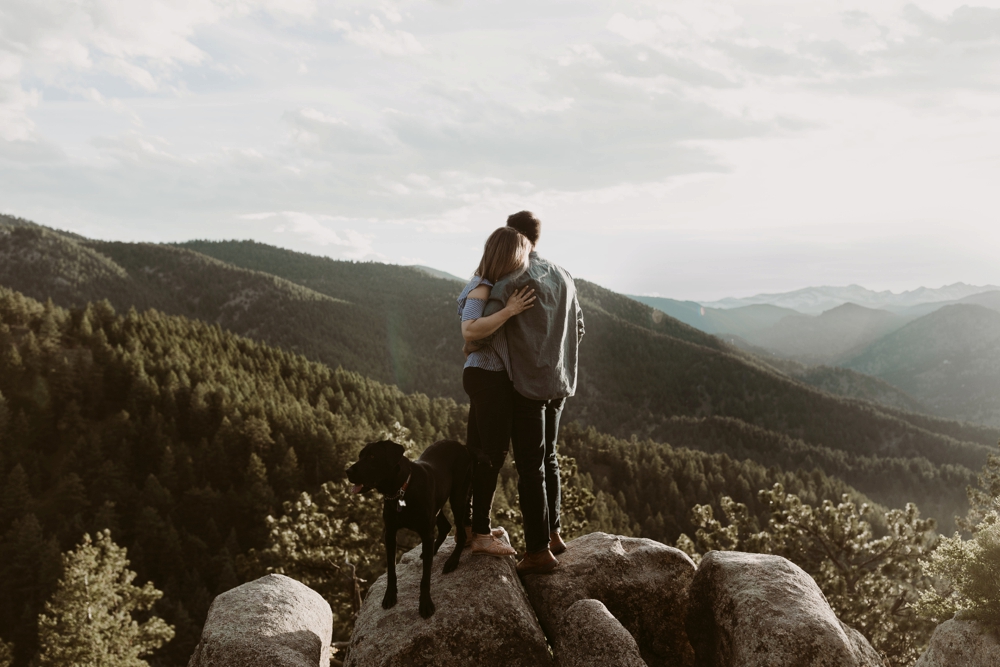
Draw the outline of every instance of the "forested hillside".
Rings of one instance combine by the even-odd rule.
[[[985,459],[985,449],[940,435],[923,423],[914,429],[913,421],[810,389],[713,337],[638,302],[583,280],[577,280],[589,331],[581,348],[580,394],[567,404],[568,416],[618,435],[654,435],[656,421],[670,415],[723,415],[836,449],[874,454],[923,455],[933,460],[979,467]],[[377,303],[391,294],[403,307],[425,289],[436,289],[446,300],[455,290],[455,283],[443,280],[428,286],[412,283],[407,268],[373,264],[354,264],[306,255],[253,242],[198,242],[183,245],[238,266],[277,275],[329,296],[355,302],[367,295]],[[422,325],[439,331],[443,340],[450,340],[454,324],[452,312],[426,318]],[[989,448],[996,443],[1000,431],[982,429],[972,441]],[[380,288],[373,276],[386,276],[383,282],[396,288]]]
[[[106,296],[117,309],[154,307],[220,324],[225,328],[401,388],[463,400],[454,280],[433,278],[414,268],[330,260],[252,242],[189,242],[180,247],[88,241],[21,222],[13,227],[0,225],[0,250],[20,262],[17,269],[0,270],[0,280],[42,298],[52,289],[57,303],[71,305]],[[865,474],[847,472],[871,468],[867,461],[893,460],[925,470],[931,478],[951,478],[942,465],[978,469],[1000,435],[996,430],[971,427],[836,396],[806,384],[823,384],[814,377],[801,381],[719,340],[624,296],[579,279],[588,332],[581,349],[580,391],[568,404],[566,418],[619,437],[635,436],[669,442],[676,436],[677,418],[706,419],[715,451],[740,452],[742,432],[771,443],[757,448],[762,461],[767,451],[782,451],[787,439],[830,451],[815,464],[853,484],[864,484]],[[875,500],[888,503],[904,497],[923,503],[933,485],[904,474],[896,491],[877,485],[867,490]],[[960,487],[933,496],[935,515],[946,528],[965,505]],[[105,295],[106,284],[90,276],[118,275],[119,283]],[[842,456],[863,461],[847,467],[823,468]],[[67,260],[48,262],[49,246],[58,247]],[[727,419],[743,423],[740,429],[719,426]],[[708,448],[699,437],[684,444]],[[77,286],[59,292],[53,285]]]
[[[281,502],[327,482],[342,483],[344,466],[365,442],[386,433],[414,440],[414,452],[440,437],[464,437],[466,409],[453,401],[411,394],[227,332],[219,326],[156,312],[118,314],[105,302],[70,311],[47,305],[0,287],[0,575],[0,637],[16,645],[16,666],[27,665],[36,648],[36,617],[59,577],[59,553],[78,543],[82,534],[109,527],[115,542],[126,547],[140,581],[151,580],[166,594],[155,611],[178,629],[176,637],[152,662],[158,665],[184,665],[188,659],[213,596],[238,583],[249,572],[241,567],[241,555],[264,546],[267,536],[266,515],[279,511]],[[818,470],[794,470],[646,441],[626,441],[568,425],[562,451],[577,458],[580,471],[574,482],[597,493],[597,501],[586,513],[593,527],[673,541],[682,531],[693,532],[689,509],[696,503],[717,503],[722,494],[736,498],[764,514],[754,492],[777,482],[812,502],[856,491]],[[373,544],[381,529],[358,514],[358,529]],[[502,511],[513,482],[508,472],[497,503]],[[381,564],[359,573],[374,582]]]
[[[42,301],[51,298],[58,306],[71,307],[106,298],[118,310],[155,308],[166,313],[184,315],[219,324],[226,329],[294,351],[335,367],[341,366],[410,391],[419,389],[436,396],[464,397],[459,380],[455,381],[454,366],[462,364],[461,339],[454,324],[453,288],[436,292],[426,289],[446,282],[411,269],[395,267],[416,284],[407,301],[393,298],[393,276],[371,264],[332,263],[341,273],[330,277],[343,287],[335,297],[270,274],[241,268],[186,249],[166,245],[93,242],[25,222],[0,219],[0,283]],[[428,346],[436,350],[432,355],[420,352]]]
[[[911,414],[925,414],[929,411],[917,400],[900,389],[878,378],[848,369],[824,365],[814,366],[800,365],[799,369],[785,372],[791,377],[803,383],[831,394],[848,398],[862,399],[886,408],[898,409]]]

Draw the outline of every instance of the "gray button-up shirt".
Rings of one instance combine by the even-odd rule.
[[[584,322],[573,278],[567,271],[531,252],[529,268],[524,272],[512,274],[498,281],[492,289],[484,314],[488,316],[502,309],[511,295],[517,290],[527,285],[535,289],[536,302],[533,307],[510,319],[504,325],[509,351],[512,380],[516,390],[525,397],[536,400],[548,400],[572,396],[576,391],[578,362],[578,344],[584,333]]]

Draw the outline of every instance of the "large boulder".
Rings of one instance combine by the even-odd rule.
[[[380,606],[386,587],[386,575],[381,576],[370,588],[353,630],[345,667],[516,667],[544,667],[552,664],[546,639],[518,579],[512,557],[500,558],[466,552],[462,555],[458,569],[446,575],[442,574],[444,562],[454,549],[454,540],[449,537],[435,556],[431,581],[431,595],[436,607],[436,613],[427,620],[418,615],[419,584],[422,572],[419,546],[404,554],[397,566],[398,603],[387,611]]]
[[[838,620],[814,580],[800,568],[784,558],[768,555],[711,551],[703,557],[691,586],[687,622],[687,633],[696,654],[698,667],[883,667],[882,660],[861,635]]]
[[[1000,640],[995,632],[974,621],[950,620],[943,623],[936,628],[927,649],[913,667],[994,667],[1000,664]]]
[[[651,667],[690,667],[693,663],[693,653],[686,636],[685,621],[689,585],[695,575],[695,566],[689,557],[679,550],[648,539],[615,536],[602,533],[592,533],[570,541],[567,550],[559,556],[559,565],[551,573],[524,577],[525,588],[542,626],[553,643],[556,657],[561,662],[577,634],[567,632],[565,617],[571,606],[581,600],[598,600],[633,637],[645,662]]]
[[[332,628],[332,614],[330,606],[318,593],[289,577],[272,574],[242,585],[216,597],[210,607],[202,636],[187,667],[316,667],[329,665]]]
[[[599,600],[588,599],[578,601],[571,605],[564,615],[560,649],[558,654],[560,667],[646,667],[637,644],[634,639]]]

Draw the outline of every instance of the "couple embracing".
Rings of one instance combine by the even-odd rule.
[[[514,214],[487,239],[480,265],[458,299],[467,356],[462,383],[470,399],[467,444],[475,458],[471,502],[472,552],[498,556],[512,555],[516,552],[501,539],[503,528],[491,529],[491,510],[499,473],[511,445],[518,474],[518,489],[527,553],[517,565],[519,574],[546,573],[559,564],[554,555],[566,550],[560,534],[560,477],[556,450],[560,417],[566,398],[575,394],[579,345],[585,329],[573,279],[564,269],[540,257],[536,251],[542,224],[531,212],[524,211]]]

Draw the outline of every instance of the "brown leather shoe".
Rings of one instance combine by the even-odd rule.
[[[516,564],[517,573],[522,576],[532,574],[542,574],[550,572],[558,565],[558,561],[548,548],[538,552],[526,554],[522,560]]]
[[[567,547],[557,530],[550,533],[549,549],[553,555],[558,555],[564,553]]]

